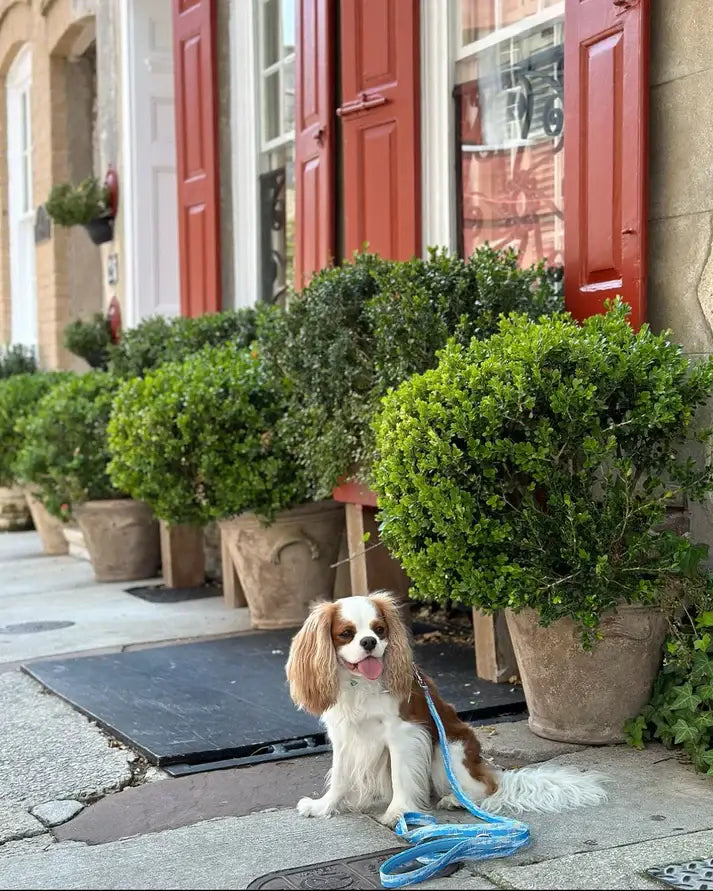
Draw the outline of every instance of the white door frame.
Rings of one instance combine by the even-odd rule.
[[[257,65],[258,18],[254,0],[231,4],[230,36],[231,44],[231,120],[234,270],[234,292],[232,308],[254,305],[261,289],[259,256],[260,248],[259,236],[260,230],[258,176],[260,105],[258,98]],[[224,306],[229,306],[224,295]]]
[[[456,160],[455,155],[455,120],[453,99],[454,75],[453,36],[456,4],[446,0],[421,0],[420,14],[421,26],[421,100],[422,250],[425,257],[428,247],[444,247],[452,251],[456,250],[455,189]]]
[[[136,74],[142,71],[141,65],[146,66],[146,71],[163,69],[167,62],[136,58],[136,42],[137,16],[145,11],[144,0],[119,0],[119,20],[121,51],[121,120],[123,165],[122,214],[123,219],[122,236],[123,309],[125,327],[131,327],[139,323],[142,317],[140,272],[147,259],[145,252],[161,250],[158,245],[144,245],[139,237],[139,216],[146,190],[141,186],[147,171],[140,169],[140,157],[146,155],[138,141],[146,135],[139,132],[137,100],[140,91],[147,87]],[[175,297],[180,312],[180,281]],[[179,247],[176,243],[176,263],[178,269]],[[172,0],[162,0],[170,10]],[[174,215],[178,213],[177,193]]]
[[[9,70],[6,78],[8,207],[11,295],[11,342],[38,348],[38,328],[35,260],[33,187],[31,99],[32,83],[32,50],[28,44],[20,50]]]

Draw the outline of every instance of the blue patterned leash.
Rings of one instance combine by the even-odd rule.
[[[421,882],[440,873],[449,865],[467,860],[482,860],[508,856],[530,843],[530,827],[519,821],[486,813],[467,798],[453,772],[445,731],[427,686],[418,670],[414,667],[416,679],[423,691],[437,730],[446,774],[456,798],[469,813],[482,822],[474,824],[438,824],[434,816],[417,812],[408,812],[401,816],[394,832],[414,846],[387,858],[380,869],[381,884],[386,888],[400,888]],[[405,869],[409,864],[414,864],[413,868]]]

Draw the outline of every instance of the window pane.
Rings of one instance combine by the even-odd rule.
[[[460,17],[461,45],[466,45],[490,33],[495,27],[495,6],[498,0],[460,0]]]
[[[558,21],[526,32],[521,36],[501,41],[457,65],[457,113],[460,156],[458,174],[460,178],[462,249],[467,256],[479,245],[488,242],[497,247],[513,246],[522,253],[522,263],[528,264],[544,258],[551,264],[561,264],[563,248],[563,22]]]
[[[263,31],[263,67],[265,68],[273,64],[279,60],[280,56],[280,37],[279,0],[264,0],[263,5],[263,19],[262,23]]]
[[[260,177],[261,247],[261,299],[269,303],[284,303],[287,285],[292,282],[293,273],[295,205],[294,174],[294,144],[289,144],[279,149],[263,156],[262,162],[264,171]]]
[[[264,119],[263,123],[264,137],[264,141],[270,141],[280,135],[280,77],[279,72],[274,72],[263,79],[264,89]]]
[[[291,55],[295,52],[295,4],[294,0],[282,0],[282,33],[283,57]]]
[[[283,133],[291,133],[294,129],[295,86],[295,81],[294,62],[287,64],[283,71],[283,86],[284,96],[283,111],[284,115],[283,128]]]

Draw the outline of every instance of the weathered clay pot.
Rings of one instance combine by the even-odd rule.
[[[0,531],[24,531],[32,528],[32,521],[24,490],[18,487],[0,487]]]
[[[186,588],[203,586],[205,580],[204,532],[201,526],[182,524],[172,525],[160,520],[160,538],[162,574],[166,586],[170,588]]]
[[[62,531],[68,546],[68,552],[70,556],[88,562],[92,562],[87,548],[83,533],[75,519],[70,519],[64,526]]]
[[[236,575],[249,608],[253,627],[263,629],[287,628],[301,625],[308,613],[310,603],[315,600],[332,598],[336,570],[333,566],[337,559],[344,522],[343,505],[331,501],[324,501],[300,506],[280,514],[272,525],[266,526],[251,512],[220,522],[223,545],[223,567],[224,591],[232,591],[235,580],[231,586],[232,572]],[[240,602],[240,597],[232,597],[231,603]]]
[[[221,536],[220,529],[217,523],[211,522],[204,527],[204,550],[205,572],[206,579],[213,581],[220,581],[222,576],[221,557]]]
[[[160,564],[159,526],[150,509],[145,503],[130,499],[107,499],[109,500],[89,501],[76,507],[74,513],[83,534],[97,581],[123,581],[152,578],[156,575]]]
[[[35,528],[39,535],[45,555],[63,555],[68,553],[69,545],[64,533],[62,521],[51,514],[39,499],[34,496],[30,490],[25,490],[27,502]]]
[[[529,713],[529,727],[537,735],[548,739],[583,744],[614,744],[624,742],[623,727],[626,720],[635,717],[649,700],[653,683],[661,663],[663,644],[668,626],[667,617],[662,611],[642,606],[622,604],[616,611],[605,615],[600,627],[604,637],[589,651],[583,650],[575,624],[570,619],[561,619],[546,628],[539,625],[536,611],[506,612],[508,626],[519,667]]]

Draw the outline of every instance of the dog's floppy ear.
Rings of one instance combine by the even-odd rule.
[[[299,708],[318,716],[336,703],[339,689],[337,657],[331,634],[332,618],[337,605],[325,601],[314,606],[304,624],[292,641],[286,668],[291,698]]]
[[[406,626],[401,617],[399,602],[392,593],[379,591],[370,595],[370,599],[381,613],[388,629],[388,644],[384,657],[384,684],[387,690],[398,699],[404,700],[409,698],[414,677],[413,668],[413,655]]]

